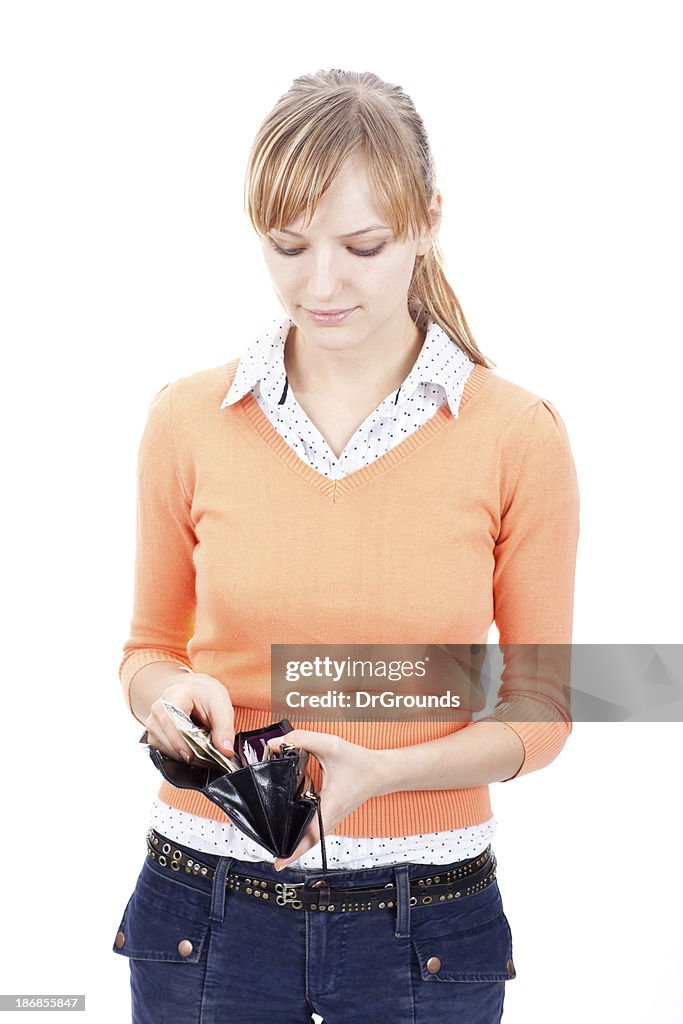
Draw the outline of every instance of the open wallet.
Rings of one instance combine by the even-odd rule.
[[[236,733],[234,740],[235,757],[227,759],[207,740],[211,752],[207,758],[206,745],[201,749],[183,732],[194,753],[194,760],[189,763],[169,757],[148,743],[147,729],[138,742],[147,746],[150,758],[165,779],[173,786],[197,790],[223,810],[237,828],[266,849],[275,857],[288,858],[296,849],[317,810],[321,841],[322,870],[327,870],[324,834],[319,798],[306,771],[309,755],[305,749],[282,743],[278,752],[267,747],[267,740],[285,735],[294,729],[289,721],[284,719],[263,728]],[[195,734],[209,735],[192,723]],[[211,754],[220,758],[222,763],[212,759]]]

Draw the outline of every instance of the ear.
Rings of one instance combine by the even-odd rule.
[[[438,234],[441,224],[442,208],[442,195],[439,189],[435,187],[430,207],[431,233],[426,232],[422,234],[416,255],[424,256],[429,252],[434,239]]]

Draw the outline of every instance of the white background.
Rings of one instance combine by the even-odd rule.
[[[249,5],[246,16],[225,3],[4,2],[0,8],[0,256],[1,262],[4,695],[0,877],[3,892],[1,993],[86,993],[87,1020],[128,1021],[128,961],[110,948],[144,856],[144,834],[159,779],[137,741],[142,729],[124,707],[117,671],[132,612],[135,458],[149,402],[166,381],[239,356],[257,326],[281,312],[243,209],[242,185],[248,150],[259,123],[295,76],[329,66],[372,71],[410,93],[430,132],[445,207],[441,238],[450,278],[478,344],[498,364],[495,372],[552,401],[563,416],[572,444],[582,494],[574,637],[576,643],[674,643],[680,641],[680,423],[681,265],[680,46],[673,3],[566,3]],[[673,1021],[680,1015],[681,901],[679,884],[680,724],[576,724],[564,751],[549,768],[492,789],[501,893],[513,932],[517,978],[506,986],[505,1024]]]

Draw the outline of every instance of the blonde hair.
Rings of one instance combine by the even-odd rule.
[[[245,210],[257,234],[264,236],[271,228],[282,229],[304,213],[306,225],[310,223],[317,204],[348,157],[357,152],[364,157],[378,206],[401,242],[431,228],[430,205],[435,186],[434,162],[424,125],[411,100],[400,86],[387,83],[371,72],[321,70],[296,78],[261,124],[249,153],[245,181]],[[435,234],[429,252],[417,256],[408,292],[409,313],[416,325],[424,331],[432,318],[475,362],[493,368],[496,364],[480,353],[455,294],[446,277],[444,258]]]

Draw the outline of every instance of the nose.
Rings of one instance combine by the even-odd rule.
[[[328,306],[335,295],[342,294],[344,286],[344,279],[340,261],[336,259],[334,255],[322,253],[313,257],[307,288],[311,299],[312,308]]]

